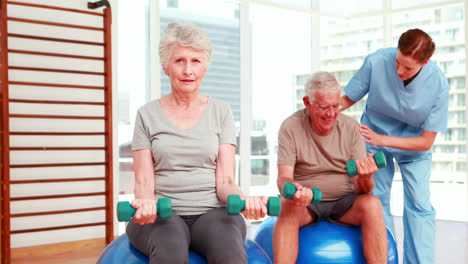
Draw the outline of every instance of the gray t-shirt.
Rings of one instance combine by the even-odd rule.
[[[151,149],[153,158],[155,174],[155,189],[156,199],[163,197],[171,198],[174,213],[180,215],[195,215],[204,213],[211,209],[223,206],[216,194],[216,186],[215,175],[219,144],[236,144],[236,136],[232,112],[229,105],[219,100],[209,97],[205,112],[195,126],[189,130],[183,130],[168,119],[162,110],[158,100],[151,101],[140,108],[137,113],[133,138],[132,151],[143,149]]]
[[[346,162],[349,160],[361,159],[366,157],[366,148],[364,140],[359,131],[360,127],[359,123],[344,114],[339,114],[331,132],[326,136],[319,136],[311,129],[309,115],[306,108],[298,111],[286,119],[281,126],[278,137],[278,165],[288,165],[294,167],[294,180],[307,188],[317,187],[323,192],[323,201],[337,200],[354,191],[353,179],[347,175]]]

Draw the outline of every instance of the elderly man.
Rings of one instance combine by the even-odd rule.
[[[373,175],[378,169],[372,154],[366,155],[366,149],[364,141],[359,131],[360,127],[359,123],[339,112],[340,102],[340,86],[332,74],[325,72],[317,72],[310,77],[305,86],[305,95],[303,99],[306,108],[298,111],[286,119],[281,126],[278,138],[278,178],[277,183],[280,190],[285,182],[295,183],[297,191],[292,200],[283,199],[281,206],[282,210],[275,227],[273,240],[274,256],[274,263],[296,263],[298,252],[298,232],[300,227],[316,223],[320,221],[328,221],[339,224],[361,226],[364,252],[367,263],[387,263],[387,243],[386,228],[384,223],[382,207],[379,199],[370,193],[375,185]],[[313,196],[310,187],[315,187],[321,190],[323,194],[323,201],[319,204],[311,204]],[[358,175],[352,178],[347,174],[346,165],[347,160],[355,160],[357,169]]]

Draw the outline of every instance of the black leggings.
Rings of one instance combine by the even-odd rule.
[[[150,264],[160,263],[166,263],[177,264],[188,263],[190,249],[206,257],[209,264],[221,263],[226,264],[236,264],[247,263],[247,255],[245,249],[244,243],[246,235],[246,225],[242,216],[238,215],[232,216],[228,215],[225,207],[220,207],[209,211],[197,217],[182,217],[177,215],[167,218],[157,218],[154,223],[141,226],[132,221],[128,224],[126,232],[132,245],[140,251],[149,257]]]

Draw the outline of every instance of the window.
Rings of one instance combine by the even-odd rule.
[[[462,154],[466,153],[466,146],[464,145],[460,145],[458,149],[458,153],[462,153]],[[459,171],[458,167],[459,168],[466,168],[466,163],[457,163],[457,171],[458,173]]]
[[[447,29],[445,32],[446,40],[451,41],[456,41],[458,40],[459,32],[460,31],[457,27],[456,29]]]
[[[457,96],[457,106],[465,106],[466,104],[465,98],[465,94],[460,94],[458,95]]]
[[[148,12],[149,4],[148,0],[142,1],[123,0],[119,1],[118,16],[119,21],[118,32],[118,42],[117,49],[119,63],[117,68],[118,84],[118,110],[119,114],[118,123],[119,165],[119,194],[133,194],[134,184],[133,162],[131,148],[132,138],[134,125],[137,109],[149,100],[148,50],[149,45],[148,24]]]
[[[311,26],[311,20],[310,15],[257,4],[251,4],[250,15],[252,59],[252,117],[253,123],[263,119],[265,126],[261,131],[252,129],[251,134],[252,153],[251,160],[251,192],[266,195],[278,195],[278,189],[276,184],[277,172],[277,137],[280,125],[284,120],[298,109],[303,107],[302,98],[304,94],[304,84],[311,71],[311,43],[312,39]],[[254,152],[256,144],[265,144],[268,153]],[[269,172],[269,181],[261,180],[261,172]]]
[[[458,133],[458,137],[457,139],[461,141],[466,141],[466,128],[459,128],[457,129]],[[461,145],[459,146],[463,146],[465,145]]]
[[[463,4],[447,4],[436,6],[442,0],[391,1],[393,7],[404,11],[392,13],[390,36],[384,36],[385,24],[380,12],[370,15],[365,13],[382,8],[382,1],[365,1],[370,5],[364,8],[333,0],[321,1],[320,31],[313,23],[316,13],[299,11],[303,8],[310,11],[310,1],[282,1],[269,5],[269,1],[164,0],[158,1],[160,13],[153,16],[160,19],[160,29],[164,29],[169,22],[174,20],[195,22],[207,32],[213,43],[212,62],[201,88],[201,92],[229,103],[234,113],[238,138],[241,125],[241,64],[240,49],[243,38],[240,31],[241,11],[239,3],[249,5],[249,16],[246,20],[250,26],[251,72],[251,152],[250,160],[251,172],[251,193],[277,194],[276,180],[277,174],[277,135],[281,122],[294,112],[304,107],[302,101],[305,81],[318,66],[322,70],[332,72],[343,88],[361,66],[366,55],[386,46],[396,46],[399,36],[408,29],[418,27],[429,33],[436,43],[437,49],[432,60],[438,64],[448,79],[450,90],[450,100],[448,118],[448,132],[439,134],[433,149],[433,196],[439,219],[468,219],[466,214],[462,216],[445,208],[442,190],[449,177],[454,178],[453,183],[466,183],[466,136],[465,35],[465,8]],[[150,99],[148,84],[150,76],[148,64],[149,15],[148,0],[139,1],[121,0],[119,4],[119,65],[118,70],[119,86],[119,113],[120,193],[133,193],[133,171],[131,153],[131,140],[136,110]],[[359,121],[365,105],[365,98],[344,112]],[[161,72],[160,95],[164,96],[170,92],[169,79]],[[452,194],[456,199],[466,201],[466,188],[457,188]],[[432,8],[411,8],[422,4],[430,1]],[[402,185],[395,184],[396,193],[402,192]],[[401,181],[401,176],[396,172],[395,181]],[[402,197],[395,197],[394,204],[399,203]],[[337,2],[345,8],[336,9]],[[353,18],[352,12],[362,13]],[[308,6],[296,7],[299,2]],[[240,165],[236,162],[236,174]],[[315,43],[319,34],[320,43]],[[238,153],[235,160],[240,161]]]

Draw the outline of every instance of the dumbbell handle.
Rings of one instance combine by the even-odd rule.
[[[131,206],[130,202],[118,202],[117,207],[117,217],[119,221],[130,221],[136,212],[136,209]],[[162,218],[167,218],[172,216],[172,206],[171,199],[166,197],[159,199],[156,204],[157,208],[157,215]]]
[[[245,210],[245,200],[241,200],[239,195],[229,195],[228,198],[227,202],[227,206],[228,214],[231,215],[235,215],[240,213],[240,212]],[[269,197],[269,198],[266,206],[268,211],[268,215],[278,216],[280,214],[281,206],[281,202],[279,198],[280,197],[273,197]]]
[[[378,168],[383,168],[387,166],[386,158],[384,153],[381,151],[377,151],[379,152],[374,153],[374,159]],[[346,163],[346,166],[348,173],[349,176],[352,177],[356,176],[358,174],[355,160],[351,160]]]
[[[282,190],[282,196],[288,199],[292,200],[297,190],[294,184],[293,184],[289,182],[285,182],[283,185]],[[312,199],[311,204],[319,204],[322,199],[322,193],[320,189],[316,188],[311,188],[313,194],[313,198]]]

